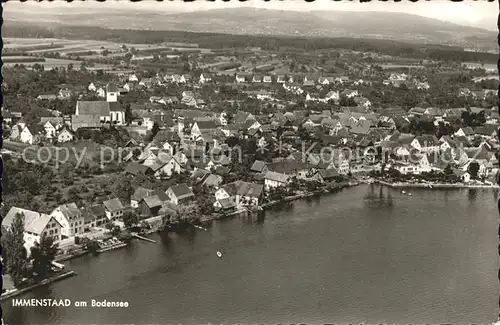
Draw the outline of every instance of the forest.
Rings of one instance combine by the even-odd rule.
[[[3,37],[28,37],[78,39],[83,40],[87,39],[125,43],[138,43],[155,44],[167,42],[192,43],[198,44],[199,48],[207,48],[214,49],[259,47],[264,50],[285,51],[296,49],[309,51],[327,49],[347,49],[365,52],[375,52],[388,55],[412,58],[462,62],[475,61],[486,63],[496,63],[498,58],[496,54],[475,52],[465,52],[463,48],[430,44],[413,44],[388,40],[347,38],[285,37],[245,35],[234,35],[211,33],[199,33],[180,31],[143,30],[117,29],[109,29],[98,27],[76,26],[60,26],[42,27],[35,25],[21,25],[14,22],[4,21]]]

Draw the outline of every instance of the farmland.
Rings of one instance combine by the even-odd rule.
[[[149,44],[125,44],[108,41],[84,40],[70,40],[51,38],[4,38],[4,64],[7,66],[12,66],[16,64],[22,64],[26,66],[32,66],[36,63],[44,66],[45,69],[59,68],[66,67],[71,63],[75,68],[80,66],[83,60],[90,60],[96,63],[87,68],[91,70],[101,69],[106,70],[111,70],[113,64],[108,61],[114,58],[119,60],[124,57],[132,49],[136,50],[136,56],[139,57],[155,53],[166,53],[173,54],[192,53],[196,52],[201,53],[210,53],[209,49],[198,48],[197,44],[173,42],[167,42],[155,45]]]

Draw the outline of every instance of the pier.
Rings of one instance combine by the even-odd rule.
[[[141,236],[136,233],[131,233],[132,236],[138,239],[153,243],[156,243],[156,241],[145,237]]]

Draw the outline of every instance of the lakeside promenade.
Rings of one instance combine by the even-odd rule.
[[[377,179],[374,179],[373,182],[394,188],[417,188],[440,189],[454,188],[471,189],[496,189],[500,188],[500,186],[496,184],[489,185],[475,184],[463,184],[457,183],[453,184],[441,183],[417,183],[395,182],[389,182]]]

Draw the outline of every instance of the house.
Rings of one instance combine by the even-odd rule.
[[[347,89],[346,89],[341,92],[341,96],[348,98],[353,98],[359,95],[357,90]]]
[[[191,135],[192,139],[196,139],[201,136],[203,131],[217,130],[217,126],[216,124],[213,120],[209,120],[207,121],[195,121],[192,126],[191,129]]]
[[[48,101],[52,101],[57,99],[57,96],[56,95],[52,95],[49,94],[45,95],[41,95],[37,96],[36,100],[42,101],[46,100]]]
[[[334,169],[319,169],[316,174],[317,174],[317,180],[321,182],[322,183],[326,183],[334,181],[339,175],[339,173]]]
[[[174,174],[180,174],[182,170],[181,164],[172,156],[168,155],[167,158],[163,157],[160,155],[160,159],[159,159],[154,163],[150,166],[154,173],[154,175],[157,179],[164,178],[170,178]]]
[[[62,225],[52,216],[16,207],[12,207],[3,219],[2,224],[5,228],[10,229],[14,221],[17,214],[21,214],[24,218],[24,245],[29,255],[30,248],[34,246],[35,242],[39,242],[42,235],[45,235],[53,238],[55,242],[58,242],[61,238]]]
[[[271,76],[264,76],[262,82],[265,83],[272,83],[272,79]]]
[[[264,176],[264,185],[267,191],[268,189],[279,187],[286,186],[291,178],[289,176],[284,174],[272,171],[267,171]]]
[[[220,201],[226,199],[232,200],[235,204],[236,208],[240,208],[252,206],[257,206],[261,203],[263,196],[263,185],[261,184],[252,183],[241,181],[235,181],[235,182],[226,184],[219,189],[215,193],[215,200],[214,207],[219,209],[224,207]]]
[[[32,144],[34,143],[34,134],[28,127],[24,127],[21,131],[19,135],[19,141],[23,143]]]
[[[339,91],[331,91],[326,94],[324,99],[327,101],[331,100],[336,101],[340,99],[340,96]]]
[[[497,137],[498,127],[497,125],[487,124],[480,126],[474,128],[475,135],[476,134],[485,139],[492,139]]]
[[[236,204],[232,198],[223,198],[218,200],[214,203],[214,207],[216,211],[229,212],[233,211],[236,207]]]
[[[463,127],[454,133],[455,136],[460,137],[464,137],[468,139],[470,141],[474,139],[475,135],[475,133],[472,127]]]
[[[243,83],[247,80],[246,79],[244,75],[239,75],[237,73],[235,77],[236,83]]]
[[[163,201],[156,195],[150,195],[152,196],[147,196],[142,198],[139,202],[137,211],[140,216],[145,218],[158,216],[161,209],[163,205]]]
[[[62,226],[61,231],[61,235],[67,237],[71,237],[80,234],[84,232],[84,217],[81,211],[75,203],[70,203],[61,205],[54,209],[50,215],[56,219]]]
[[[100,205],[94,205],[83,209],[82,213],[84,218],[84,232],[88,231],[92,228],[97,227],[104,227],[108,222],[108,220],[104,206]]]
[[[110,222],[111,221],[121,218],[123,216],[124,208],[121,202],[118,198],[114,198],[114,199],[107,200],[103,202],[103,205],[105,209],[106,213],[106,216]]]
[[[103,89],[102,87],[96,90],[96,96],[101,98],[105,98],[106,97],[106,93],[105,89]]]
[[[262,82],[262,77],[260,76],[254,75],[252,79],[252,83],[258,83]]]
[[[129,75],[128,81],[131,82],[137,82],[139,81],[138,77],[134,74],[130,74],[132,75]]]
[[[303,86],[306,87],[313,87],[315,84],[314,80],[310,80],[306,79],[303,82]]]
[[[210,75],[206,73],[202,73],[199,78],[199,83],[201,84],[212,81],[212,79],[211,75]]]
[[[202,182],[202,186],[209,187],[218,188],[219,186],[223,181],[223,180],[222,176],[214,174],[208,174],[204,179]]]
[[[469,183],[470,181],[471,175],[466,171],[458,169],[456,169],[452,172],[464,183]]]
[[[43,125],[44,131],[45,129],[45,134],[46,138],[50,139],[54,137],[57,129],[51,121],[46,121]]]
[[[125,170],[125,174],[128,175],[132,175],[136,176],[141,175],[153,175],[154,173],[151,167],[135,162],[130,162],[127,166]]]
[[[76,131],[81,128],[86,129],[98,129],[102,127],[102,123],[100,118],[99,116],[87,115],[82,115],[78,116],[76,115],[72,115],[71,118],[71,127],[73,131]]]
[[[268,171],[266,163],[264,161],[256,160],[252,165],[250,169],[250,172],[257,173],[265,173]]]
[[[74,136],[73,132],[69,130],[70,129],[66,127],[62,127],[64,128],[58,133],[57,138],[58,143],[62,143],[69,142],[74,140]]]
[[[93,82],[92,81],[88,87],[88,90],[94,92],[97,90],[97,89]]]
[[[168,197],[169,201],[174,204],[177,205],[181,204],[189,200],[194,198],[194,193],[193,193],[191,188],[190,188],[184,183],[169,187],[165,192]]]
[[[279,75],[277,76],[277,80],[276,82],[280,84],[284,84],[286,81],[286,79],[284,75]]]
[[[421,152],[426,152],[424,153],[439,151],[440,149],[440,145],[439,141],[435,135],[422,135],[414,138],[411,143],[411,146]]]
[[[154,217],[162,214],[161,212],[162,208],[166,205],[168,199],[167,195],[163,192],[159,191],[154,191],[151,195],[144,197],[139,201],[137,210],[139,215],[142,217]]]
[[[67,89],[61,89],[58,94],[57,97],[62,100],[64,100],[69,99],[72,95],[73,94],[71,90]]]
[[[131,196],[131,199],[130,204],[132,208],[137,208],[139,203],[143,198],[149,196],[150,194],[151,196],[154,191],[154,190],[142,187],[138,187]]]

